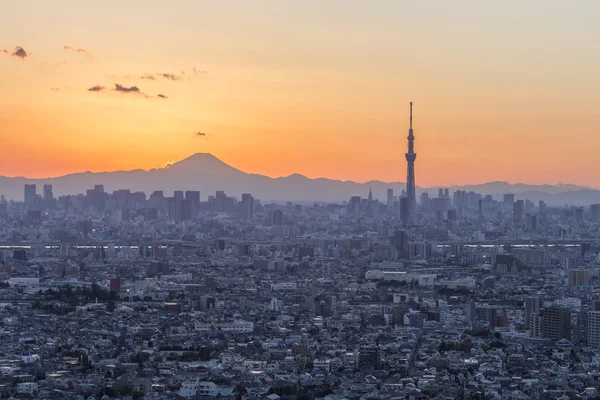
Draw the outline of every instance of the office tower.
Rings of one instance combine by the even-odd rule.
[[[248,193],[244,193],[242,196],[242,200],[238,208],[238,216],[243,219],[250,219],[253,217],[254,207],[254,199],[252,195]]]
[[[581,286],[586,285],[588,284],[589,276],[589,271],[587,270],[569,270],[568,273],[568,285],[571,286]]]
[[[429,195],[427,192],[423,192],[420,197],[420,202],[422,206],[427,207],[429,204]]]
[[[458,220],[458,216],[457,211],[456,209],[449,209],[447,212],[447,221],[450,222],[455,222]]]
[[[400,200],[400,213],[401,223],[405,226],[409,225],[410,221],[410,201],[408,197],[401,197]]]
[[[164,196],[163,191],[154,191],[149,197],[148,203],[151,208],[155,208],[162,211],[166,208],[165,207],[166,200]]]
[[[583,207],[579,207],[575,209],[575,220],[578,222],[583,222],[584,218],[584,211]]]
[[[189,221],[193,219],[193,205],[192,201],[187,199],[181,200],[177,199],[177,201],[180,201],[181,205],[181,220],[184,221]]]
[[[590,207],[592,221],[595,222],[600,222],[600,204],[592,204]]]
[[[505,205],[511,207],[506,209],[511,209],[513,205],[515,198],[514,194],[506,193],[508,194],[504,194],[503,198],[503,202]]]
[[[416,159],[417,155],[414,151],[414,136],[412,124],[412,107],[413,103],[410,101],[410,124],[408,138],[408,152],[404,154],[407,161],[407,183],[406,190],[407,196],[409,200],[409,222],[413,222],[414,214],[416,207],[416,200],[415,177],[414,163]]]
[[[185,200],[189,200],[191,202],[192,208],[192,214],[193,216],[199,211],[200,207],[200,192],[198,191],[185,191]]]
[[[524,307],[525,309],[524,313],[525,325],[530,328],[533,316],[537,315],[541,309],[543,304],[542,300],[538,297],[531,297],[525,299],[525,303]]]
[[[37,194],[36,189],[36,184],[25,184],[24,187],[24,201],[26,205],[30,205],[35,203],[36,198]]]
[[[167,199],[167,205],[169,220],[177,223],[181,222],[182,218],[182,200],[177,197],[171,197]]]
[[[53,193],[53,189],[51,184],[45,184],[43,187],[43,198],[46,203],[51,202],[54,198]]]
[[[391,211],[393,207],[394,197],[393,188],[388,188],[387,191],[387,200],[386,204],[389,212],[390,211]]]
[[[226,195],[224,191],[217,191],[215,195],[215,211],[218,212],[225,212],[226,210],[226,199],[227,199]]]
[[[438,191],[438,198],[444,198],[444,192],[443,188],[439,188]]]
[[[350,199],[349,207],[348,212],[349,215],[356,217],[360,216],[361,197],[359,196],[352,196]]]
[[[281,210],[274,210],[272,214],[272,221],[274,225],[279,225],[277,226],[283,225],[283,211]]]
[[[483,199],[479,199],[478,202],[478,216],[481,221],[483,218]]]
[[[600,311],[589,311],[587,314],[587,342],[588,346],[597,348],[600,347]]]
[[[523,200],[519,200],[513,203],[513,228],[516,229],[520,229],[522,225],[523,214],[524,208],[524,204]]]
[[[109,290],[110,292],[115,294],[119,294],[121,290],[121,281],[120,277],[114,277],[116,278],[111,278],[109,281]]]
[[[409,240],[407,232],[401,230],[395,232],[394,236],[390,240],[390,244],[394,246],[398,253],[399,258],[404,259],[409,259]]]
[[[184,200],[184,192],[180,190],[176,191],[174,191],[174,193],[173,197],[178,199],[180,200]]]
[[[543,309],[538,313],[538,320],[540,327],[539,332],[537,336],[545,338],[549,338],[554,340],[567,339],[571,339],[571,312],[567,309],[554,306]]]

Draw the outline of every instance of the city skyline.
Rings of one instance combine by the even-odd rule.
[[[500,181],[545,184],[569,183],[599,188],[600,179],[594,172],[600,120],[594,105],[600,101],[596,71],[600,65],[599,56],[588,49],[600,36],[593,17],[600,10],[595,2],[579,2],[576,7],[559,2],[484,4],[472,2],[434,7],[408,2],[379,2],[367,5],[356,2],[332,2],[328,4],[266,2],[262,8],[236,3],[202,4],[181,1],[177,10],[167,11],[157,2],[108,3],[100,11],[78,2],[63,1],[67,14],[44,2],[29,1],[2,5],[4,19],[0,27],[0,86],[4,88],[0,101],[0,138],[12,148],[0,159],[0,176],[55,177],[76,172],[151,169],[198,152],[209,152],[245,171],[275,177],[299,173],[306,176],[357,181],[404,181],[405,171],[397,168],[403,157],[398,148],[404,145],[404,130],[409,121],[403,106],[411,100],[419,105],[419,183],[425,187]],[[142,7],[144,19],[134,18]]]

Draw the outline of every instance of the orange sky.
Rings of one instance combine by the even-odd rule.
[[[499,180],[532,183],[571,183],[600,187],[596,156],[600,143],[600,53],[593,51],[600,39],[600,4],[594,1],[566,2],[553,1],[507,2],[500,4],[472,0],[460,2],[360,1],[235,1],[203,2],[180,0],[175,8],[159,1],[107,1],[101,6],[74,0],[56,2],[20,0],[0,4],[0,51],[0,87],[0,175],[46,177],[87,170],[148,169],[201,152],[209,152],[243,171],[274,176],[293,174],[361,181],[404,181],[409,101],[415,101],[416,177],[418,186],[462,184]],[[146,95],[113,91],[115,84],[138,88]],[[9,55],[19,45],[29,53],[25,59]],[[100,92],[87,91],[96,84],[106,88]],[[66,45],[87,50],[79,52],[63,49]],[[162,73],[172,74],[182,79],[164,79]],[[193,136],[198,131],[209,133],[210,137]],[[151,73],[155,80],[141,78]]]

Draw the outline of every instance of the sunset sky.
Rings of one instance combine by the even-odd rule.
[[[272,0],[83,1],[3,0],[0,9],[0,176],[47,177],[88,170],[99,171],[158,167],[198,152],[209,152],[243,171],[274,176],[293,174],[360,181],[405,181],[409,100],[414,102],[416,181],[419,186],[479,183],[498,180],[529,183],[574,183],[600,188],[600,4],[597,0],[463,1],[374,1]],[[19,45],[27,55],[15,51]]]

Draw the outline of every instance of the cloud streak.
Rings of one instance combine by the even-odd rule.
[[[104,90],[106,88],[103,86],[97,85],[92,87],[91,87],[87,89],[88,91],[93,92],[100,92]]]
[[[82,48],[75,48],[71,46],[67,45],[65,45],[63,46],[64,50],[71,51],[82,54],[89,58],[91,60],[93,57],[92,53]]]
[[[142,96],[146,98],[149,98],[149,96],[143,92],[136,86],[131,86],[129,87],[118,84],[115,84],[115,88],[111,90],[116,91],[122,93],[130,93]]]
[[[213,136],[209,133],[208,133],[198,131],[193,133],[193,135],[196,137],[203,138],[207,140]]]
[[[162,94],[159,94],[156,96],[162,99],[168,99],[168,97]]]
[[[183,80],[183,78],[184,77],[169,73],[161,73],[160,76],[165,79],[175,81],[179,80]]]

